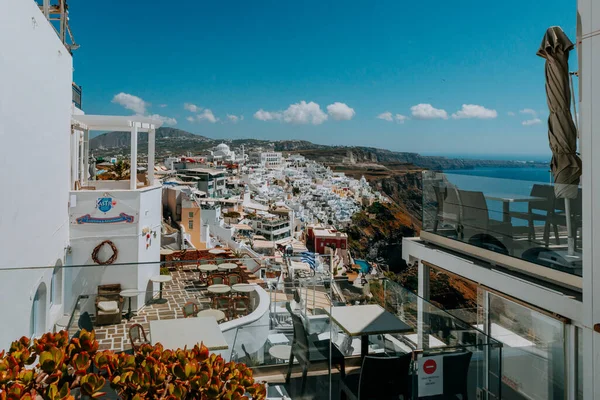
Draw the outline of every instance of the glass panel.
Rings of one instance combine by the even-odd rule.
[[[504,394],[505,398],[520,398],[519,394],[532,399],[562,399],[566,397],[565,372],[565,328],[564,323],[500,296],[489,293],[489,318],[491,329],[491,336],[504,344],[502,376]]]
[[[425,171],[423,175],[423,230],[501,254],[511,256],[574,275],[582,276],[582,225],[581,188],[568,185],[554,185],[550,183],[481,177],[464,174],[453,174]]]

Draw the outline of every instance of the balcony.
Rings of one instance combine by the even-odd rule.
[[[377,357],[367,359],[376,364],[370,370],[372,383],[378,386],[378,379],[386,372],[413,400],[431,393],[446,394],[461,393],[463,397],[497,399],[502,398],[501,370],[502,344],[492,339],[476,328],[443,311],[395,283],[385,279],[369,278],[368,283],[361,287],[353,285],[346,280],[332,280],[328,273],[302,274],[284,280],[282,274],[267,282],[267,289],[259,287],[251,295],[251,309],[244,315],[230,317],[228,321],[220,321],[220,330],[226,344],[225,349],[216,350],[225,360],[245,363],[253,369],[255,379],[267,382],[269,399],[281,399],[285,396],[292,399],[340,399],[342,381],[347,384],[362,373],[361,367],[364,354]],[[126,302],[122,310],[130,320],[123,319],[120,323],[93,327],[102,349],[132,352],[127,332],[135,322],[141,325],[152,343],[152,321],[171,321],[184,319],[183,307],[191,299],[197,299],[200,309],[208,309],[210,302],[205,287],[198,285],[197,263],[181,259],[187,266],[181,269],[173,269],[173,259],[167,262],[173,281],[164,284],[162,295],[156,290],[151,298],[164,298],[167,302],[150,301],[132,316]],[[78,329],[78,320],[84,310],[93,310],[95,295],[80,297],[67,329],[73,335]],[[355,332],[346,326],[338,314],[340,310],[365,318],[365,331]],[[378,369],[377,360],[404,356],[406,371]],[[310,364],[296,357],[290,364],[290,353],[303,350],[303,342],[309,347]],[[184,336],[182,331],[174,329],[169,334],[175,341]],[[378,316],[363,313],[363,307],[375,307]],[[432,365],[444,365],[437,374],[428,369]],[[198,332],[197,341],[202,342],[208,339]],[[404,327],[395,333],[394,325]],[[378,332],[368,330],[376,325]]]
[[[425,171],[423,175],[423,214],[421,239],[500,266],[576,290],[581,289],[582,263],[582,204],[581,187],[558,186],[548,183],[493,178]],[[571,199],[563,199],[560,193],[570,193]]]

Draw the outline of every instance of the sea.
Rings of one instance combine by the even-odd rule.
[[[522,195],[529,195],[534,184],[552,184],[552,178],[549,165],[535,164],[540,166],[518,167],[492,167],[457,170],[448,170],[444,171],[447,179],[462,190],[480,191],[485,194],[504,195],[508,197],[515,194]],[[502,220],[502,201],[488,200],[488,208],[491,219]],[[515,158],[494,158],[519,161],[534,161],[539,164],[549,162],[549,158],[515,156]],[[510,204],[511,211],[527,211],[529,204],[517,202]],[[468,158],[485,159],[494,159],[490,156],[477,155]],[[526,221],[518,220],[513,220],[513,225],[526,225]],[[450,158],[460,158],[451,156],[445,155]]]

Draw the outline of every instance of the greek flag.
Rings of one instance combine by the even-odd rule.
[[[307,263],[311,268],[311,269],[315,270],[316,266],[315,253],[309,252],[305,252],[301,253],[301,261]]]

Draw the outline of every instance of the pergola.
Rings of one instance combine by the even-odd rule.
[[[94,115],[73,115],[73,128],[83,130],[83,147],[82,151],[83,157],[80,158],[80,167],[83,172],[87,168],[89,161],[89,131],[118,131],[131,133],[130,171],[130,189],[134,191],[137,187],[137,165],[138,143],[138,132],[148,132],[148,159],[147,161],[148,181],[151,187],[154,183],[155,143],[155,130],[162,125],[162,121],[148,117],[140,116],[116,116]],[[76,141],[74,146],[72,146],[72,151],[77,152],[78,147]],[[83,184],[87,183],[87,173],[83,173],[84,180]]]

